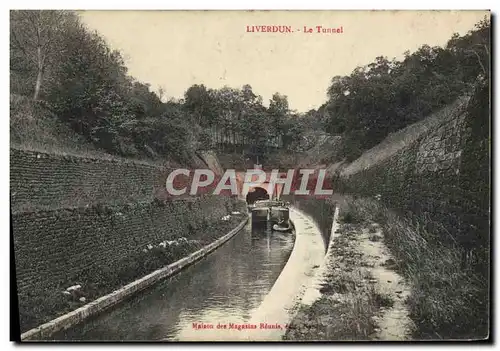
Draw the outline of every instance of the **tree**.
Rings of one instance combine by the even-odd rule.
[[[351,159],[362,151],[372,147],[383,140],[389,134],[426,117],[435,111],[451,103],[461,95],[471,91],[478,79],[487,80],[489,76],[489,22],[485,19],[476,25],[475,29],[461,37],[457,34],[452,37],[445,48],[422,45],[415,53],[405,52],[404,59],[400,61],[379,56],[372,62],[362,67],[357,67],[350,75],[334,77],[328,90],[328,100],[326,104],[326,118],[323,122],[327,132],[343,135],[343,139],[346,144],[345,153]]]
[[[163,97],[165,96],[165,90],[161,85],[158,89],[158,97],[160,101],[163,101]]]
[[[160,87],[157,95],[148,84],[140,82],[129,76],[120,51],[113,50],[97,32],[88,30],[75,13],[68,11],[11,11],[11,87],[16,94],[31,95],[35,99],[43,99],[45,104],[58,118],[98,147],[112,153],[127,156],[167,157],[188,163],[194,152],[200,133],[196,118],[205,115],[205,110],[193,109],[194,113],[177,101],[162,102],[164,89]],[[205,108],[206,104],[193,103],[191,94],[187,94],[188,102]]]
[[[287,96],[279,94],[277,91],[272,97],[269,105],[268,112],[271,119],[271,134],[275,137],[279,137],[283,135],[285,121],[289,115],[289,108]]]
[[[70,13],[63,11],[43,10],[45,11],[25,10],[17,10],[10,13],[11,26],[10,30],[11,40],[11,51],[13,56],[18,58],[27,67],[36,72],[36,77],[33,92],[33,99],[38,100],[45,72],[58,48],[58,42],[63,29],[68,21],[73,21],[74,17]]]
[[[188,111],[194,115],[198,124],[205,126],[210,125],[215,117],[213,113],[213,109],[212,96],[205,86],[203,84],[199,85],[195,84],[189,88],[185,93],[185,101],[184,105]]]

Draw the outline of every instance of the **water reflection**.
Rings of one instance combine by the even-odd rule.
[[[243,323],[249,320],[252,312],[257,308],[271,288],[286,263],[294,244],[293,233],[272,232],[269,227],[251,229],[250,223],[245,228],[226,244],[204,259],[172,278],[165,281],[124,303],[117,308],[81,325],[60,333],[53,338],[57,340],[184,340],[196,337],[192,323]]]

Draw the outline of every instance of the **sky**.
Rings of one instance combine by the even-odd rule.
[[[302,112],[318,107],[326,101],[326,92],[332,78],[338,75],[347,75],[358,66],[369,64],[378,56],[401,58],[406,50],[413,52],[422,44],[444,46],[453,33],[465,34],[489,12],[486,11],[80,11],[82,19],[90,29],[96,29],[113,48],[121,51],[131,75],[140,81],[151,84],[151,88],[156,91],[161,85],[167,97],[182,98],[186,90],[193,84],[203,84],[209,88],[219,88],[225,85],[239,89],[245,84],[250,84],[256,94],[261,95],[266,104],[275,92],[288,96],[290,108]],[[290,26],[292,33],[247,32],[247,26]],[[316,33],[316,26],[327,28],[342,28],[342,33]],[[313,29],[314,33],[304,33],[304,26]]]

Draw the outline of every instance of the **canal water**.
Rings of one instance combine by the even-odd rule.
[[[249,223],[234,237],[210,255],[171,278],[162,282],[119,305],[115,308],[83,323],[53,336],[52,340],[122,340],[126,341],[137,340],[151,341],[160,340],[194,340],[203,338],[199,330],[193,328],[193,323],[202,323],[214,325],[232,323],[242,324],[249,321],[253,313],[258,307],[272,287],[286,263],[294,245],[294,233],[273,232],[267,228],[252,228]]]

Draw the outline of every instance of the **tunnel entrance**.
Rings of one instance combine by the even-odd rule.
[[[259,200],[267,200],[269,199],[269,195],[267,191],[264,189],[259,187],[254,189],[254,191],[248,193],[246,197],[246,201],[248,204],[252,204]]]

